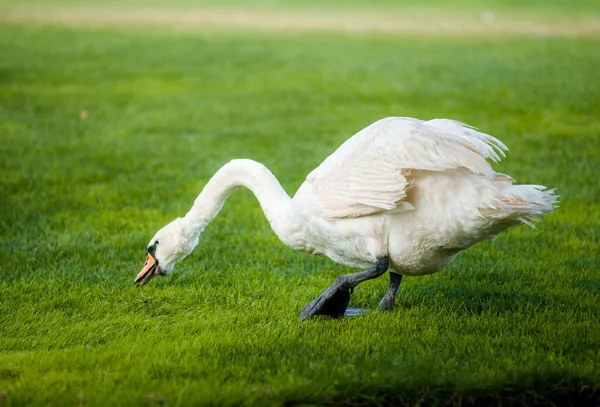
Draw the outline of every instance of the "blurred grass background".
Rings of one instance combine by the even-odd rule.
[[[514,0],[479,0],[475,1],[461,0],[430,0],[423,2],[416,1],[374,0],[370,1],[356,0],[311,0],[307,1],[291,0],[255,0],[251,1],[231,0],[173,0],[169,1],[161,0],[108,0],[104,1],[94,0],[0,0],[0,5],[11,6],[42,7],[96,7],[100,8],[115,7],[127,9],[149,9],[153,8],[176,9],[187,8],[191,10],[201,8],[247,10],[296,10],[304,12],[319,10],[340,12],[351,11],[374,12],[409,12],[443,14],[458,14],[465,13],[479,15],[487,10],[496,13],[513,15],[518,14],[550,16],[582,16],[599,15],[600,7],[597,1],[591,0],[551,0],[547,1],[539,0],[522,1]]]
[[[292,32],[175,31],[154,27],[75,27],[4,20],[0,12],[0,402],[9,405],[177,405],[410,404],[598,403],[600,331],[597,320],[600,309],[600,190],[597,179],[600,168],[600,85],[597,78],[600,38],[557,35],[404,35]],[[290,250],[276,240],[251,193],[238,190],[205,232],[197,249],[169,276],[137,289],[131,281],[143,262],[146,243],[156,230],[188,209],[208,178],[230,158],[249,157],[267,164],[291,195],[311,170],[348,137],[371,122],[389,115],[454,118],[472,124],[506,142],[512,153],[497,168],[524,183],[538,183],[558,188],[562,206],[534,231],[520,227],[464,252],[442,273],[403,281],[396,311],[346,320],[297,321],[298,311],[347,269],[326,260]],[[342,9],[350,13],[412,10],[425,16],[465,9],[477,18],[488,9],[529,18],[527,12],[571,22],[598,14],[593,2],[507,2],[399,4],[383,1],[371,3],[348,2]],[[168,7],[290,10],[339,9],[340,3],[257,2],[251,3],[170,2]],[[147,10],[167,3],[2,2],[0,10],[37,10],[77,8]],[[374,309],[388,282],[384,278],[359,286],[350,304]]]

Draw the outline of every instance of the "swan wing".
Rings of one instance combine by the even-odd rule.
[[[488,161],[500,161],[507,149],[505,145],[497,139],[459,122],[446,119],[437,119],[426,121],[410,118],[390,117],[375,122],[346,141],[318,167],[307,176],[306,183],[324,216],[334,218],[363,216],[385,211],[412,209],[412,205],[405,201],[408,191],[412,185],[411,170],[441,171],[460,168],[492,178],[494,173]]]

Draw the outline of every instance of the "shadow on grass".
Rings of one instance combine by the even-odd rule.
[[[425,386],[418,390],[411,388],[404,389],[398,388],[383,389],[379,388],[366,388],[359,391],[349,391],[343,395],[326,400],[294,400],[285,404],[290,406],[328,405],[343,406],[458,406],[576,406],[600,406],[600,388],[598,384],[595,385],[584,379],[564,379],[553,380],[549,378],[529,385],[508,383],[503,386],[459,391],[451,385],[446,388],[435,389]],[[530,383],[531,381],[524,378],[517,383]]]

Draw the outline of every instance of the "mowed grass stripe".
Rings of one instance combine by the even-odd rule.
[[[8,405],[46,404],[130,405],[143,403],[245,405],[348,402],[385,403],[443,402],[501,396],[530,402],[593,397],[600,375],[599,280],[600,192],[596,181],[600,160],[599,84],[595,79],[600,58],[597,39],[535,38],[504,39],[434,38],[418,39],[224,35],[180,35],[151,32],[0,27],[0,65],[0,389]],[[291,194],[309,171],[350,135],[374,120],[389,115],[454,118],[475,125],[503,140],[513,152],[497,168],[524,183],[538,183],[558,188],[562,207],[534,231],[520,227],[464,252],[445,271],[431,276],[404,279],[396,311],[346,320],[297,321],[299,309],[347,269],[324,259],[286,249],[273,235],[253,195],[238,190],[203,235],[197,250],[170,275],[139,289],[131,281],[143,262],[146,242],[158,228],[186,211],[208,178],[231,157],[250,157],[267,164]],[[352,305],[374,309],[386,287],[385,278],[359,286],[351,300]]]
[[[358,34],[412,35],[443,36],[560,36],[565,37],[600,36],[600,18],[594,16],[581,18],[554,18],[549,20],[537,17],[513,16],[503,16],[497,20],[492,16],[489,22],[484,19],[443,13],[413,13],[331,12],[324,11],[302,12],[298,11],[222,10],[209,8],[184,10],[160,9],[88,7],[78,8],[44,7],[7,7],[0,16],[0,22],[17,24],[82,28],[153,27],[175,31],[253,30],[290,33],[312,32]]]

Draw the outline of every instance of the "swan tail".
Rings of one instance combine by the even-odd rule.
[[[502,190],[501,194],[486,205],[478,208],[480,213],[487,218],[496,222],[510,225],[525,224],[535,229],[533,222],[540,221],[543,216],[553,211],[557,207],[559,196],[555,194],[555,189],[548,189],[544,186],[538,185],[512,185],[507,188]]]

